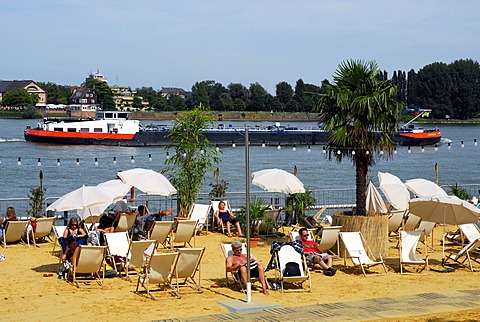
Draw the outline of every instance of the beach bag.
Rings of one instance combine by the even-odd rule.
[[[301,276],[301,273],[300,268],[298,263],[294,262],[288,262],[287,264],[286,262],[284,273],[283,275],[286,277]]]

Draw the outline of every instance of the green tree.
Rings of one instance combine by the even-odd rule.
[[[276,85],[276,96],[283,105],[286,105],[293,97],[294,91],[291,85],[286,82],[281,82]]]
[[[37,218],[42,216],[43,214],[43,206],[45,202],[45,196],[46,188],[38,187],[34,188],[30,188],[30,195],[29,193],[28,197],[30,200],[29,204],[28,204],[30,208],[26,210],[28,215],[29,215]]]
[[[163,172],[167,174],[173,185],[177,188],[178,192],[179,215],[185,217],[188,215],[191,205],[196,201],[204,180],[204,177],[207,171],[213,171],[215,165],[219,163],[218,153],[208,140],[202,133],[202,129],[213,126],[213,118],[207,115],[208,109],[201,104],[196,108],[182,115],[173,121],[171,129],[167,137],[172,139],[173,143],[167,147],[167,151],[174,149],[175,153],[170,158],[165,161],[166,167]]]
[[[210,106],[209,87],[213,81],[203,81],[201,82],[196,82],[192,87],[192,102],[195,106],[199,106],[201,103],[205,106]]]
[[[268,110],[268,106],[266,105],[267,99],[270,94],[258,83],[252,83],[250,86],[249,90],[251,95],[250,98],[249,104],[247,106],[247,110],[252,111],[264,111]]]
[[[73,94],[73,90],[68,86],[62,85],[58,85],[54,83],[50,82],[45,83],[39,82],[40,87],[41,87],[46,91],[47,95],[47,99],[49,104],[68,104],[69,97]]]
[[[143,107],[142,101],[140,97],[136,96],[134,96],[132,104],[132,107],[136,109],[142,109]]]
[[[20,88],[22,89],[18,89],[6,92],[3,96],[1,103],[2,106],[15,107],[23,107],[34,106],[38,101],[38,97],[29,93],[26,89]]]
[[[113,99],[113,94],[110,88],[106,82],[101,81],[97,79],[87,78],[84,84],[84,86],[90,89],[96,93],[102,110],[115,110],[115,103]]]
[[[330,158],[334,157],[339,162],[345,157],[352,160],[356,169],[356,215],[366,215],[366,194],[367,178],[369,167],[374,164],[373,153],[382,149],[385,156],[391,156],[395,146],[393,135],[397,129],[400,103],[396,100],[396,88],[389,80],[379,81],[377,77],[379,70],[376,63],[359,60],[349,60],[341,63],[333,76],[333,84],[326,82],[324,84],[327,91],[325,94],[318,94],[318,100],[316,106],[317,111],[324,129],[330,132],[328,148]]]

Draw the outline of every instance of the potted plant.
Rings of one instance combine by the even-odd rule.
[[[274,224],[272,220],[266,214],[266,210],[269,209],[269,205],[265,201],[264,199],[257,197],[253,197],[250,201],[249,214],[250,212],[250,236],[258,236],[261,231],[262,226],[266,232],[270,231],[274,229]],[[236,216],[239,221],[244,228],[246,225],[246,206],[242,206],[239,211],[236,212]]]
[[[285,210],[289,215],[289,221],[294,222],[301,220],[303,220],[305,211],[308,207],[314,206],[316,203],[316,199],[313,194],[311,190],[306,189],[307,190],[303,193],[289,194],[286,201],[286,206]]]
[[[214,200],[218,200],[224,197],[228,188],[229,184],[226,180],[221,180],[214,183],[213,182],[208,185],[213,188],[211,190],[209,193],[210,198]]]

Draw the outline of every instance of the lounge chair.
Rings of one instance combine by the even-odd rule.
[[[308,228],[317,228],[317,227],[319,224],[320,217],[328,208],[329,207],[325,206],[321,208],[320,208],[318,212],[313,216],[307,216],[304,218],[304,222]],[[318,225],[313,225],[311,221],[308,220],[309,218],[313,218],[317,224]]]
[[[416,272],[418,273],[424,270],[428,271],[428,258],[427,247],[424,243],[425,251],[425,259],[418,257],[416,253],[418,243],[420,239],[425,232],[424,230],[406,231],[401,230],[399,235],[400,237],[399,250],[400,272],[402,274],[406,274],[409,272],[404,272],[404,265],[414,266],[412,265],[420,266]]]
[[[345,268],[346,266],[346,259],[347,257],[351,259],[355,267],[360,266],[365,277],[366,275],[365,269],[376,265],[382,265],[384,269],[386,275],[387,270],[381,255],[379,256],[379,260],[372,260],[371,257],[375,258],[374,257],[371,251],[366,244],[365,240],[360,232],[340,232],[340,236],[345,246],[344,263]]]
[[[55,249],[57,245],[58,244],[61,248],[62,246],[60,242],[60,238],[62,237],[67,226],[53,226],[54,237],[52,254],[56,253],[55,252]]]
[[[123,213],[118,213],[116,218],[117,224],[116,229],[115,227],[115,232],[123,232],[127,231],[127,232],[131,231],[129,236],[132,236],[133,232],[132,228],[135,224],[136,219],[137,215],[136,213],[132,213],[122,212]]]
[[[278,231],[281,227],[283,232],[284,232],[284,228],[283,224],[284,224],[282,220],[281,219],[282,209],[267,209],[265,212],[266,217],[271,219],[272,222],[274,226],[275,232],[279,232]]]
[[[133,282],[133,281],[130,275],[132,273],[137,273],[144,268],[146,263],[150,256],[152,256],[155,251],[156,247],[156,240],[143,240],[141,241],[130,241],[130,243],[125,263],[124,264],[125,268],[126,278]]]
[[[194,203],[192,208],[188,217],[190,221],[191,220],[197,220],[198,222],[196,229],[197,232],[201,231],[205,228],[206,228],[206,232],[208,232],[208,217],[210,213],[211,209],[211,204],[202,204]]]
[[[420,237],[419,241],[423,243],[424,244],[434,251],[435,251],[434,247],[433,246],[434,241],[433,238],[433,234],[432,232],[434,228],[436,223],[434,222],[426,221],[422,220],[419,225],[417,229],[423,232]],[[428,236],[431,236],[431,246],[427,245],[427,240]]]
[[[139,286],[142,285],[146,292],[152,299],[156,300],[156,298],[151,292],[168,292],[180,299],[180,295],[176,287],[172,281],[177,264],[179,252],[173,253],[153,254],[147,263],[147,266],[145,272],[140,272],[135,293],[139,293]],[[155,291],[150,288],[154,285],[158,285],[159,288]]]
[[[469,223],[471,224],[464,224],[458,225],[459,228],[461,232],[462,242],[462,247],[463,247],[465,239],[470,243],[480,238],[480,231],[478,226],[474,223]]]
[[[75,283],[78,288],[80,287],[79,282],[89,282],[93,280],[97,281],[99,285],[103,288],[103,278],[105,274],[105,266],[106,246],[89,246],[81,245],[80,248],[78,259],[74,260],[70,269],[70,275],[72,278],[72,283]],[[84,277],[79,277],[78,274],[87,275]],[[101,275],[98,273],[102,271]]]
[[[213,216],[214,224],[211,226],[214,227],[219,221],[220,223],[219,228],[221,229],[223,234],[225,234],[225,228],[223,222],[222,223],[216,215],[216,213],[219,209],[219,205],[220,201],[218,200],[212,200],[211,203],[211,208],[213,212]],[[225,210],[231,210],[230,204],[229,204],[228,200],[223,200],[225,203]],[[231,228],[235,228],[235,226],[231,224]]]
[[[108,233],[104,234],[105,239],[108,247],[108,254],[112,263],[113,263],[114,267],[117,272],[120,272],[120,270],[126,270],[125,264],[130,245],[130,241],[128,237],[128,232],[116,232],[112,233]]]
[[[292,291],[306,291],[311,292],[312,288],[311,283],[309,270],[304,256],[298,252],[290,245],[283,245],[276,254],[275,259],[275,263],[277,280],[279,280],[281,285],[281,292]],[[287,266],[293,266],[299,268],[299,275],[290,276],[287,272]],[[299,286],[299,287],[287,290],[284,283],[290,283]],[[307,289],[304,288],[304,284],[307,284]]]
[[[36,228],[35,233],[32,229],[31,234],[31,236],[33,241],[35,246],[36,246],[36,239],[40,239],[49,236],[52,230],[52,225],[54,224],[55,218],[56,217],[50,217],[48,218],[38,218],[36,222]],[[27,238],[30,238],[30,236],[27,236]]]
[[[201,278],[200,269],[199,269],[201,260],[204,254],[205,248],[178,248],[179,255],[176,269],[174,272],[174,277],[176,280],[176,284],[179,295],[181,294],[180,289],[182,287],[187,287],[191,288],[195,292],[202,293],[203,291],[200,285]],[[198,279],[196,282],[196,275],[198,275]],[[183,292],[186,293],[192,293],[190,292]]]
[[[225,259],[233,254],[232,248],[231,247],[231,243],[221,243],[221,246]],[[240,286],[243,291],[244,286],[240,279],[236,278],[238,277],[237,273],[238,271],[234,272],[231,272],[231,275],[235,283],[239,283]],[[247,254],[246,245],[246,243],[242,243],[242,254]],[[228,288],[229,286],[228,272],[226,270],[226,284]],[[255,282],[259,280],[258,278],[251,278],[251,282]]]
[[[398,233],[398,231],[402,224],[404,216],[406,211],[404,210],[396,210],[389,212],[390,215],[388,221],[388,233],[389,237],[392,233]]]
[[[342,226],[327,226],[322,228],[322,236],[319,243],[318,242],[318,247],[324,251],[325,252],[329,252],[338,257],[340,252],[339,247],[339,236]],[[337,247],[336,253],[331,250],[335,244]]]
[[[404,221],[402,225],[402,229],[406,231],[411,230],[415,230],[421,221],[421,217],[415,215],[411,213],[408,213],[408,217],[407,215],[406,219],[404,215]]]
[[[475,271],[472,264],[472,260],[480,264],[480,262],[478,259],[480,256],[480,252],[476,249],[480,247],[480,237],[472,242],[466,245],[457,253],[451,253],[445,258],[445,263],[451,260],[456,262],[459,264],[466,266],[465,263],[467,260],[471,271]]]
[[[4,251],[7,247],[7,243],[14,243],[19,241],[21,242],[26,246],[28,245],[23,241],[23,237],[26,229],[29,222],[27,221],[7,221],[2,240],[4,248]]]
[[[176,231],[171,241],[171,248],[173,248],[176,243],[180,243],[184,245],[181,247],[186,247],[188,243],[189,247],[195,247],[195,235],[196,229],[198,222],[197,220],[178,220]],[[191,244],[191,240],[193,237],[193,246]]]
[[[301,241],[301,239],[299,235],[299,231],[297,231],[291,230],[289,233],[290,237],[290,241],[296,241],[294,240]],[[315,240],[315,236],[314,235],[313,230],[309,229],[307,229],[309,233],[309,238],[308,236],[307,240]]]
[[[160,245],[161,245],[165,248],[166,248],[166,244],[171,241],[172,233],[174,222],[175,221],[155,221],[153,226],[149,233],[148,238],[151,240],[156,240],[157,242],[157,248],[159,244]]]

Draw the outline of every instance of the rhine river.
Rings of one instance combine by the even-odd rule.
[[[0,119],[0,199],[13,198],[26,198],[30,188],[39,186],[39,170],[43,171],[47,197],[58,197],[83,185],[94,185],[115,178],[118,171],[137,167],[150,168],[157,171],[163,168],[166,156],[165,149],[160,147],[117,147],[42,145],[23,141],[23,131],[27,125],[36,126],[37,120],[22,120]],[[439,168],[439,184],[445,187],[456,183],[463,185],[480,184],[480,145],[474,146],[474,139],[480,142],[480,125],[432,124],[423,127],[439,127],[442,133],[444,143],[436,148],[427,146],[422,153],[421,147],[412,147],[410,154],[407,147],[397,147],[398,153],[390,160],[378,158],[375,165],[371,168],[370,177],[378,188],[377,172],[389,172],[398,176],[402,181],[415,178],[423,178],[435,181],[435,163]],[[355,187],[355,171],[351,160],[345,160],[340,163],[329,161],[322,151],[322,146],[312,146],[310,154],[305,146],[297,146],[296,151],[285,146],[279,150],[276,146],[264,147],[256,146],[250,148],[250,172],[268,168],[279,168],[292,172],[296,165],[298,172],[298,177],[309,190]],[[220,170],[220,178],[230,183],[229,192],[244,192],[246,183],[245,175],[245,148],[241,146],[223,148],[220,157],[222,161],[218,166]],[[316,122],[291,122],[281,124],[302,127],[316,127]],[[208,172],[202,192],[210,191],[208,184],[214,180],[213,172]],[[243,125],[242,123],[225,121],[224,124]],[[251,192],[260,191],[257,187],[251,185]],[[477,185],[472,193],[478,194]],[[252,126],[262,123],[248,122]],[[158,124],[166,124],[166,121],[157,121]],[[114,157],[118,160],[115,166],[113,162]],[[1,214],[5,211],[2,204]],[[38,158],[42,163],[38,167]],[[450,150],[446,142],[450,142]],[[20,157],[21,165],[17,165]],[[463,140],[464,148],[460,147]],[[133,156],[135,163],[131,163]],[[94,160],[98,161],[97,167]]]

